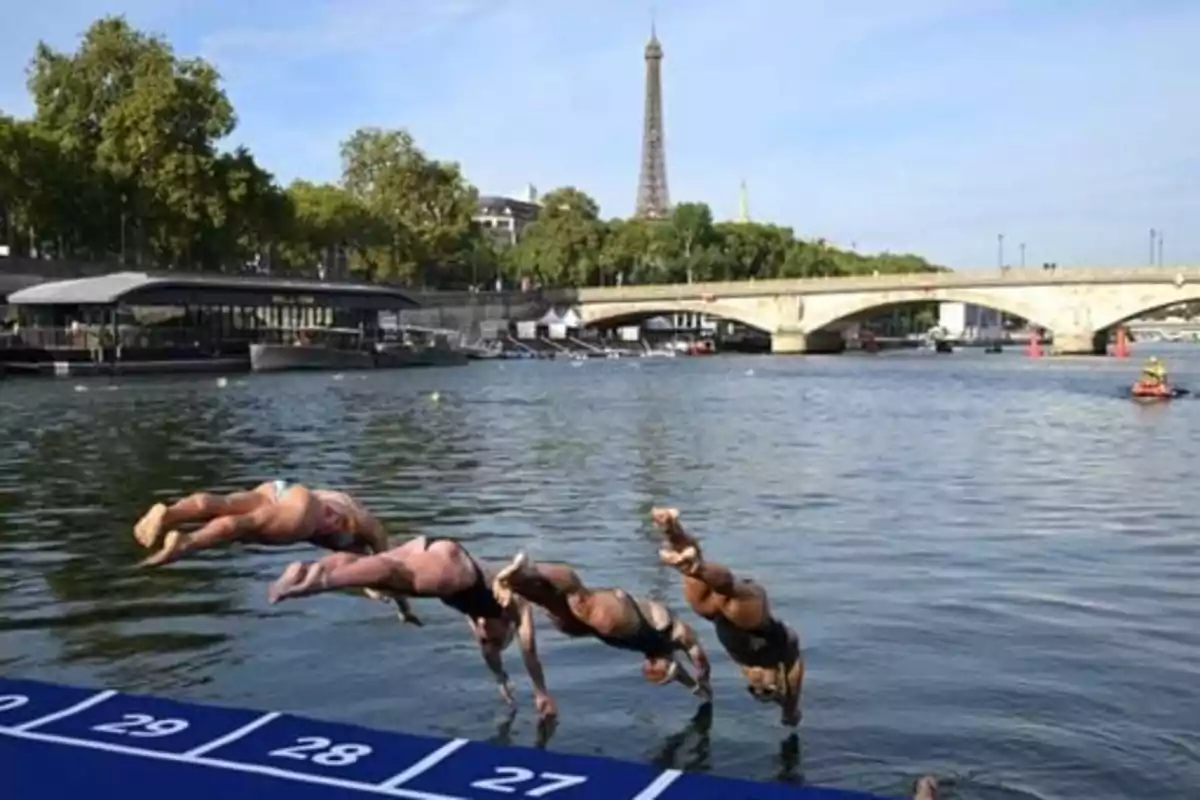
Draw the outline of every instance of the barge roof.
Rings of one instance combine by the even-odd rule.
[[[393,309],[420,306],[420,302],[410,293],[396,287],[374,284],[325,282],[309,280],[174,273],[154,273],[123,271],[95,277],[45,282],[12,292],[6,301],[11,305],[40,306],[113,305],[168,306],[306,305],[355,309]]]

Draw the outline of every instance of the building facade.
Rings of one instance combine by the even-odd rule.
[[[950,337],[963,339],[986,338],[999,335],[1003,328],[1003,314],[999,311],[981,306],[958,302],[944,302],[940,304],[938,324]]]
[[[503,247],[515,245],[520,239],[527,226],[537,219],[541,209],[535,188],[529,185],[524,199],[492,195],[480,196],[478,203],[478,208],[473,220],[495,245]]]

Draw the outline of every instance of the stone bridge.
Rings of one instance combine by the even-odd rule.
[[[809,279],[588,288],[578,290],[575,308],[585,325],[609,327],[671,312],[695,312],[739,322],[772,335],[773,353],[833,352],[842,348],[841,328],[887,307],[918,302],[961,302],[988,307],[1021,317],[1052,332],[1056,351],[1065,354],[1103,354],[1111,328],[1155,309],[1186,301],[1200,301],[1200,267],[1181,267],[1013,269]]]

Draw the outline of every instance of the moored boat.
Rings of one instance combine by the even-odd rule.
[[[370,369],[375,366],[371,349],[365,344],[363,332],[356,328],[314,327],[297,328],[292,342],[256,342],[249,345],[250,366],[253,372],[268,372],[310,370],[347,370]]]
[[[410,326],[403,326],[398,329],[399,337],[396,341],[386,341],[377,345],[374,354],[374,366],[381,368],[440,366],[459,366],[468,364],[469,358],[461,343],[461,335],[458,331]]]
[[[360,329],[308,328],[300,331],[292,343],[255,343],[250,345],[251,369],[256,372],[311,370],[352,370],[430,366],[455,366],[468,364],[468,356],[457,341],[459,332],[404,326],[389,332],[384,341],[370,342]]]

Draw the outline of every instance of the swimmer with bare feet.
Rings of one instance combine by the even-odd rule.
[[[382,552],[389,547],[387,533],[379,520],[347,493],[322,489],[310,489],[302,485],[278,480],[260,484],[252,490],[222,495],[198,492],[170,505],[156,503],[134,526],[134,535],[139,544],[149,549],[161,546],[158,551],[138,563],[142,567],[161,566],[177,560],[188,553],[238,542],[280,546],[308,542],[331,550],[362,553]],[[402,621],[420,625],[404,598],[388,598],[373,592],[366,592],[373,599],[396,602]],[[177,528],[186,524],[201,524],[193,532],[183,532]]]
[[[503,700],[511,706],[516,703],[513,688],[502,662],[502,654],[515,635],[519,642],[523,660],[533,685],[536,709],[543,719],[557,715],[556,704],[546,688],[544,673],[537,653],[532,608],[524,600],[501,607],[489,586],[496,569],[477,561],[457,541],[420,536],[390,550],[370,555],[335,553],[313,563],[292,563],[270,587],[270,603],[344,589],[361,589],[400,599],[407,597],[434,598],[465,615],[485,662],[497,680]]]
[[[593,637],[612,647],[637,652],[645,656],[643,675],[651,683],[662,685],[675,681],[690,689],[706,703],[712,700],[709,661],[693,630],[662,603],[635,598],[621,589],[588,589],[573,568],[561,563],[535,563],[524,553],[519,553],[512,563],[499,572],[491,586],[501,606],[507,606],[521,598],[543,608],[556,628],[569,637]],[[683,651],[696,671],[695,678],[676,659],[676,651]]]
[[[800,702],[804,673],[804,663],[797,632],[772,615],[765,589],[752,580],[736,578],[726,566],[704,560],[698,540],[683,530],[677,509],[661,509],[652,510],[652,520],[664,535],[666,547],[659,552],[662,562],[679,570],[684,576],[684,596],[697,614],[713,623],[719,640],[747,679],[749,693],[762,702],[777,703],[782,707],[782,724],[794,727],[801,721]]]

